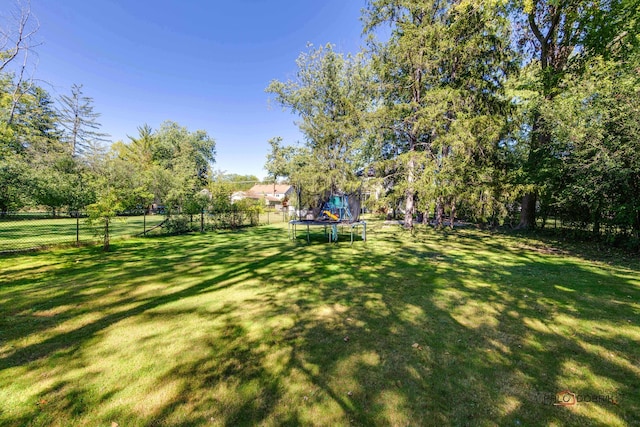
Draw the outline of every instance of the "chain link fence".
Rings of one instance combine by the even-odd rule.
[[[89,225],[85,212],[74,213],[66,216],[53,216],[49,213],[41,212],[26,212],[22,213],[9,213],[0,217],[0,253],[28,250],[58,245],[79,244],[92,244],[101,241],[102,226]],[[115,240],[138,236],[146,236],[195,232],[204,232],[223,229],[235,229],[243,227],[282,223],[288,221],[289,217],[286,212],[272,211],[263,212],[251,211],[230,210],[223,212],[204,212],[200,214],[142,215],[124,215],[113,218],[109,225],[110,240]]]

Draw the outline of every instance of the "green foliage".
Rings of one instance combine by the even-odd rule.
[[[110,247],[110,225],[117,213],[123,209],[122,205],[115,190],[108,188],[99,192],[97,201],[87,206],[87,223],[91,226],[96,227],[96,233],[103,241],[103,250],[108,251]]]
[[[326,180],[318,176],[319,171],[323,170],[325,166],[323,159],[314,154],[314,150],[310,147],[295,147],[292,155],[290,159],[291,169],[289,179],[296,191],[292,202],[294,206],[301,208],[315,208],[320,206],[330,192],[330,185],[328,185]],[[353,186],[357,185],[357,181],[353,181],[351,185]]]
[[[527,160],[522,171],[529,188],[522,205],[521,228],[535,228],[536,209],[538,195],[549,196],[545,188],[552,184],[557,156],[554,150],[557,145],[541,111],[545,102],[550,102],[567,89],[566,77],[572,78],[578,70],[585,71],[591,57],[600,56],[625,60],[633,52],[638,43],[637,33],[640,4],[637,0],[583,1],[511,1],[511,16],[517,30],[516,36],[525,63],[540,68],[536,74],[537,82],[529,88],[536,93],[537,101],[530,105],[523,129],[529,140]],[[549,200],[542,199],[539,204],[543,206],[549,204]]]
[[[174,122],[164,122],[154,136],[153,162],[162,170],[156,172],[156,176],[160,176],[165,185],[158,189],[157,197],[163,195],[162,199],[170,209],[181,208],[193,194],[205,187],[210,175],[215,156],[215,141],[203,131],[191,132]]]
[[[265,205],[262,200],[256,199],[245,198],[237,201],[233,204],[237,209],[237,210],[254,212],[259,214],[265,212]]]
[[[472,181],[480,185],[479,191],[496,193],[491,189],[501,185],[492,178],[498,142],[505,134],[506,102],[503,89],[504,79],[515,68],[510,47],[508,20],[501,2],[426,2],[381,0],[370,2],[365,14],[365,29],[370,32],[385,24],[390,24],[392,29],[389,41],[383,44],[372,42],[374,68],[379,89],[378,107],[370,117],[377,131],[369,150],[377,160],[376,170],[384,177],[387,196],[394,200],[404,199],[405,225],[411,227],[416,209],[427,209],[434,204],[449,204],[453,213],[457,200],[466,198],[464,192]]]
[[[190,215],[202,213],[210,204],[212,197],[211,193],[208,190],[204,190],[197,193],[188,194],[182,210],[186,214],[190,214]]]
[[[185,215],[173,215],[166,220],[164,227],[168,234],[183,234],[187,233],[191,231],[189,216]]]
[[[130,143],[118,142],[112,148],[113,154],[128,182],[131,191],[127,198],[126,206],[144,206],[152,203],[165,204],[170,212],[200,212],[207,204],[200,196],[200,192],[205,188],[212,174],[211,168],[215,158],[215,141],[203,131],[192,132],[174,122],[164,122],[156,132],[146,124],[138,128],[139,137],[129,137]]]
[[[587,64],[586,70],[568,74],[565,79],[567,87],[563,93],[544,106],[542,114],[552,136],[554,144],[555,162],[558,166],[554,175],[556,179],[552,181],[551,198],[553,207],[565,217],[587,224],[593,224],[594,234],[600,234],[602,224],[609,230],[621,230],[622,234],[633,233],[637,239],[640,229],[640,145],[638,137],[640,133],[640,111],[637,100],[640,77],[637,70],[640,65],[639,56],[635,56],[625,63],[604,59],[600,57],[592,58]]]
[[[285,82],[273,80],[265,91],[275,95],[280,104],[300,116],[299,128],[305,136],[309,155],[305,152],[295,153],[293,149],[280,146],[281,140],[275,138],[270,141],[272,148],[267,165],[272,176],[287,175],[295,186],[297,182],[314,182],[316,194],[344,191],[349,192],[360,185],[356,173],[365,166],[361,155],[365,132],[364,113],[370,109],[371,99],[367,95],[369,76],[368,68],[362,56],[345,56],[335,52],[330,44],[301,54],[297,60],[298,69],[296,79]],[[306,165],[301,169],[301,163]]]
[[[269,174],[273,177],[273,182],[277,183],[279,177],[290,177],[293,172],[291,169],[292,165],[290,160],[294,153],[294,148],[289,146],[282,146],[282,137],[275,137],[268,141],[272,150],[267,154],[267,160],[265,164],[265,168]]]
[[[212,182],[222,182],[229,183],[233,191],[247,191],[256,184],[261,182],[259,178],[254,175],[243,175],[232,173],[228,173],[221,171],[217,171],[219,172],[213,174],[212,178],[209,180]]]
[[[28,167],[26,162],[22,156],[8,149],[4,145],[0,147],[0,215],[6,215],[7,212],[20,209],[28,202],[26,190],[28,187]]]
[[[71,210],[77,210],[84,206],[91,196],[84,191],[83,177],[84,173],[78,163],[67,152],[56,156],[50,156],[47,160],[36,163],[29,178],[31,199],[35,204],[49,207],[54,215],[66,206]]]
[[[211,210],[214,212],[222,212],[230,210],[232,205],[231,202],[231,196],[234,190],[234,186],[231,182],[217,180],[210,183],[209,190],[211,195],[210,204]]]
[[[92,225],[97,226],[98,234],[104,239],[104,249],[109,250],[109,227],[112,220],[122,211],[138,209],[151,201],[153,196],[145,187],[144,182],[139,181],[140,177],[128,162],[119,157],[117,152],[112,151],[104,161],[100,168],[87,173],[87,184],[95,196],[95,202],[87,206],[88,222]]]
[[[17,100],[4,104],[0,141],[0,189],[0,209],[4,212],[11,209],[19,209],[27,205],[48,206],[55,214],[65,207],[76,210],[80,200],[84,198],[81,194],[80,181],[80,166],[76,159],[72,158],[67,146],[61,140],[61,133],[58,129],[59,117],[47,92],[37,86],[24,84],[20,91],[21,95]],[[3,89],[0,94],[6,101],[13,83],[9,80],[3,80]]]

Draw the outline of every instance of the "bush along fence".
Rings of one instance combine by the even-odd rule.
[[[28,250],[58,245],[103,243],[104,239],[104,227],[98,224],[90,225],[85,212],[75,212],[62,216],[53,216],[49,213],[36,212],[10,213],[0,217],[0,253]],[[199,214],[190,214],[178,213],[150,215],[119,215],[109,221],[109,240],[115,240],[137,236],[146,236],[195,232],[205,232],[214,230],[229,229],[277,223],[288,221],[287,215],[280,212],[263,212],[231,209],[227,211],[217,212],[204,211]]]

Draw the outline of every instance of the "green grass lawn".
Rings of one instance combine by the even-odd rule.
[[[303,239],[289,242],[284,225],[263,226],[239,231],[117,241],[109,254],[91,246],[0,257],[0,425],[60,425],[121,426],[144,425],[450,425],[489,426],[640,425],[640,262],[534,240],[467,230],[443,233],[419,232],[413,237],[396,226],[369,225],[367,241],[326,243],[322,231],[313,232],[310,245]],[[557,391],[575,392],[580,402],[572,406],[553,406]],[[596,396],[606,397],[597,402],[583,402]]]
[[[82,243],[96,242],[100,240],[96,233],[98,227],[92,227],[88,225],[86,219],[82,217],[77,223],[75,218],[60,218],[22,219],[13,217],[9,219],[0,219],[0,252],[31,249],[40,247],[74,243],[78,240]],[[113,220],[110,226],[110,234],[112,239],[116,240],[138,235],[144,231],[150,229],[164,221],[166,217],[162,215],[147,215],[146,219],[142,216],[118,217]],[[261,224],[278,224],[288,221],[288,217],[279,212],[263,212],[260,216],[259,220]],[[191,225],[192,229],[198,229],[200,222],[199,215],[193,215]],[[80,233],[77,237],[77,228]]]
[[[95,228],[88,225],[85,218],[81,218],[77,224],[75,218],[45,218],[41,219],[15,220],[0,220],[0,252],[5,251],[28,249],[51,245],[75,243],[77,238],[76,230],[79,225],[79,241],[85,243],[99,240]],[[148,215],[145,220],[144,216],[123,217],[115,218],[111,225],[111,235],[113,239],[133,236],[143,232],[145,225],[147,230],[160,223],[166,218],[162,215]]]

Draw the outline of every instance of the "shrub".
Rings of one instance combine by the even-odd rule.
[[[168,234],[183,234],[191,231],[190,228],[189,217],[181,215],[179,216],[175,216],[168,219],[165,225],[165,228]]]

